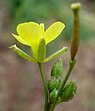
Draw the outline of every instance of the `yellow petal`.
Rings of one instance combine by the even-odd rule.
[[[31,44],[32,47],[33,45],[33,43],[38,43],[40,40],[42,36],[42,32],[39,24],[32,22],[28,22],[26,23],[22,23],[17,26],[17,32],[21,38],[29,44]]]
[[[37,56],[39,44],[35,43],[31,46],[31,49],[33,58],[37,59]]]
[[[14,37],[21,43],[25,45],[27,45],[31,46],[19,36],[12,33],[13,37]]]
[[[54,23],[48,28],[44,34],[44,38],[45,38],[47,44],[58,37],[59,35],[65,27],[65,25],[61,22],[56,22]]]

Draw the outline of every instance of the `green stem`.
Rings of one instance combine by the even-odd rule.
[[[58,99],[61,91],[64,87],[69,77],[74,66],[76,62],[75,60],[70,60],[69,64],[69,68],[68,69],[65,77],[60,87],[59,86],[58,94],[56,98],[49,111],[54,111],[54,109],[56,105]]]
[[[48,91],[47,84],[45,79],[43,70],[42,65],[42,63],[38,63],[38,64],[40,71],[41,76],[44,89],[45,97],[45,104],[44,111],[48,111]]]

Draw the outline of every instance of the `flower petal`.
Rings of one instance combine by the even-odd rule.
[[[56,22],[54,23],[48,28],[44,34],[44,38],[45,38],[47,44],[58,37],[58,36],[62,31],[65,27],[65,25],[61,22]]]
[[[15,39],[16,39],[21,43],[25,45],[27,45],[31,46],[19,36],[12,33],[13,37],[15,37]]]
[[[31,46],[32,55],[34,59],[35,58],[37,61],[37,56],[39,44],[35,43]]]
[[[42,36],[42,32],[39,24],[32,22],[28,22],[26,23],[22,23],[17,26],[17,32],[21,38],[29,44],[33,45],[33,43],[38,43],[40,40]]]

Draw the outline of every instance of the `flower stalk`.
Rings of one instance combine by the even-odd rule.
[[[44,89],[45,97],[45,104],[44,111],[48,111],[48,91],[47,84],[45,79],[43,70],[42,65],[42,63],[38,63],[38,64],[40,71],[41,76]]]

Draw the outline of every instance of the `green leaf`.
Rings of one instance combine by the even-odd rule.
[[[37,62],[37,61],[27,54],[20,49],[15,45],[12,45],[10,48],[20,56],[25,59],[31,62]]]

